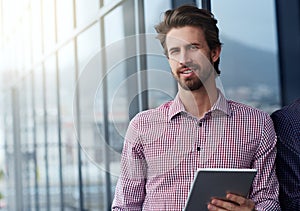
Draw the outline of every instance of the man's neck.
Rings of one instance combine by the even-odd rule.
[[[217,100],[218,96],[218,91],[216,87],[210,88],[209,91],[203,87],[198,90],[194,91],[191,91],[185,90],[180,87],[179,88],[179,96],[187,112],[198,118],[202,118],[205,114],[207,112],[208,112]]]

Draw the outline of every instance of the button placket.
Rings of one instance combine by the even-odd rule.
[[[197,120],[196,124],[198,128],[197,133],[197,139],[195,145],[195,152],[197,152],[197,154],[201,153],[201,152],[203,149],[201,145],[201,139],[202,135],[200,135],[204,132],[202,131],[203,129],[203,122],[204,121],[200,120],[201,121]]]

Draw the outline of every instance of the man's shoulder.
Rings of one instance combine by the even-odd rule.
[[[271,116],[275,126],[277,132],[285,133],[294,133],[296,137],[300,137],[300,99],[298,99],[298,100],[286,106],[285,106],[278,110],[272,113]]]
[[[300,119],[300,98],[292,103],[283,107],[282,108],[277,110],[272,113],[272,117],[282,117],[290,119],[291,117],[292,119],[295,118]]]
[[[244,103],[231,100],[228,100],[228,103],[233,114],[237,115],[250,116],[258,116],[265,117],[269,118],[271,116],[268,113],[262,110],[249,105],[244,104]]]
[[[170,107],[172,105],[173,101],[169,101],[167,102],[166,102],[157,107],[145,110],[138,113],[133,119],[133,121],[153,121],[153,119],[163,119],[167,117],[169,113]]]

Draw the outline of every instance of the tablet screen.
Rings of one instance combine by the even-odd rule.
[[[207,168],[202,168],[197,170],[186,204],[185,211],[200,211],[207,210],[207,205],[210,201],[212,197],[220,198],[224,199],[226,197],[226,193],[229,192],[240,195],[246,197],[248,194],[257,171],[256,169],[247,169]]]

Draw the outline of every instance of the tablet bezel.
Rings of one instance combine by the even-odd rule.
[[[233,193],[246,197],[249,193],[252,183],[257,172],[257,169],[247,169],[225,168],[199,168],[196,172],[186,203],[184,211],[192,211],[207,210],[207,205],[212,197],[220,198],[225,199],[227,191]]]

